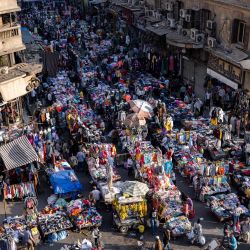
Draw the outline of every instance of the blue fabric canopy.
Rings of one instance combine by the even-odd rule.
[[[66,170],[62,171],[56,172],[50,175],[50,182],[53,188],[55,194],[64,194],[72,192],[82,191],[82,186],[78,179],[77,178],[73,170]],[[76,178],[76,180],[73,179]]]

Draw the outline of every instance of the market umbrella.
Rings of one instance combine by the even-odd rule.
[[[124,125],[130,127],[138,127],[142,126],[146,124],[146,120],[143,118],[138,116],[138,114],[129,114],[124,121]]]
[[[122,186],[121,189],[122,192],[131,196],[136,197],[141,196],[145,196],[146,194],[149,190],[148,186],[144,183],[136,181],[125,181]]]
[[[147,102],[143,100],[137,99],[139,100],[132,100],[129,102],[131,109],[141,117],[146,118],[152,117],[151,116],[152,112],[153,114],[153,109],[151,105]]]

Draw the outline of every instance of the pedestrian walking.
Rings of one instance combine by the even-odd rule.
[[[129,156],[127,160],[127,165],[128,173],[128,177],[131,177],[133,174],[133,164],[134,164],[132,159],[130,155]]]
[[[97,249],[97,250],[101,250],[102,248],[102,244],[101,239],[102,235],[98,227],[95,227],[93,231],[92,232],[92,236],[94,240],[94,244]]]
[[[232,250],[236,250],[237,248],[237,241],[233,233],[231,233],[229,241],[229,249]]]
[[[89,196],[89,200],[96,205],[97,209],[99,207],[99,203],[101,198],[101,193],[97,188],[96,186],[93,186],[93,190],[90,192]]]
[[[151,216],[150,222],[152,235],[155,236],[156,234],[158,224],[157,226],[158,223],[157,214],[157,213],[156,209],[153,209]]]
[[[35,242],[34,238],[33,238],[29,227],[28,226],[24,232],[23,237],[23,241],[26,246],[27,246],[28,250],[34,250]]]
[[[163,234],[163,244],[164,250],[167,249],[165,250],[169,250],[171,249],[170,244],[171,233],[170,230],[168,230],[168,229],[164,231]]]
[[[249,243],[250,241],[250,218],[248,218],[242,222],[241,225],[241,238],[245,243]]]
[[[86,157],[85,153],[81,150],[77,153],[76,158],[77,156],[78,166],[78,171],[84,170],[85,166],[85,157]]]
[[[155,239],[154,250],[163,250],[163,246],[159,236],[156,236]]]

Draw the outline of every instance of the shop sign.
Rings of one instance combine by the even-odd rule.
[[[230,63],[220,58],[210,54],[208,62],[208,67],[214,71],[215,71],[220,74],[238,84],[241,84],[242,80],[242,72],[241,68]]]

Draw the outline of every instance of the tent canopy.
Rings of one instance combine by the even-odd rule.
[[[63,170],[54,173],[50,175],[50,182],[53,188],[55,194],[65,194],[73,192],[81,191],[82,190],[82,186],[78,179],[77,179],[73,170]],[[72,180],[72,178],[75,178],[75,180]]]
[[[26,136],[22,136],[17,139],[16,139],[11,142],[7,143],[7,144],[0,147],[0,155],[2,158],[6,169],[9,170],[28,164],[35,161],[39,161],[39,158],[36,152]]]

